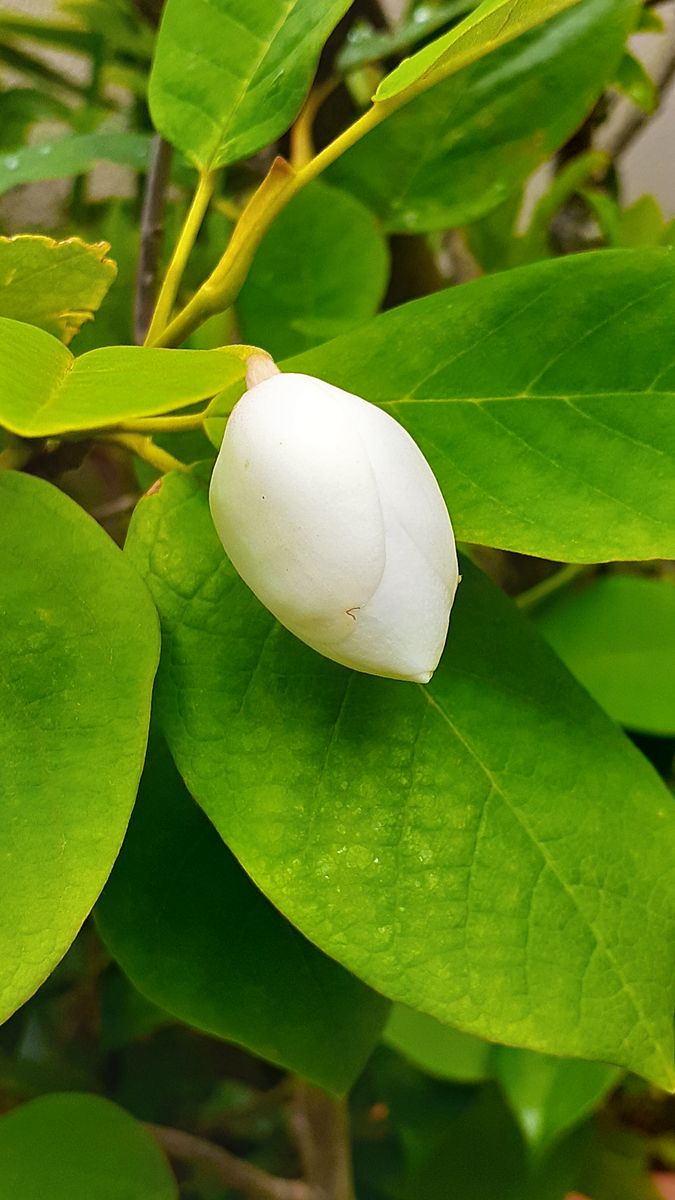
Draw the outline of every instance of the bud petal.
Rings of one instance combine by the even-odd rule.
[[[458,578],[455,543],[448,513],[433,473],[413,439],[391,416],[360,398],[308,375],[278,374],[259,382],[245,394],[232,411],[211,480],[210,505],[217,532],[235,568],[260,600],[289,631],[328,658],[365,673],[428,683],[442,653]]]

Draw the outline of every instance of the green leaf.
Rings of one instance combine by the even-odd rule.
[[[465,1030],[499,1041],[625,1065],[666,1086],[675,1086],[672,1017],[675,980],[674,895],[675,812],[666,789],[644,759],[569,676],[526,619],[469,563],[455,607],[448,650],[428,688],[355,674],[320,657],[277,626],[231,569],[213,529],[204,485],[192,474],[175,473],[136,509],[127,549],[154,595],[163,627],[163,653],[156,690],[157,715],[187,785],[253,880],[307,937],[380,992]]]
[[[0,156],[0,196],[18,185],[33,182],[70,177],[88,172],[97,161],[109,161],[142,170],[146,168],[150,141],[148,134],[115,131],[71,135],[37,145],[26,147]]]
[[[620,62],[613,82],[619,91],[625,94],[638,107],[648,114],[652,114],[659,105],[659,94],[657,85],[637,57],[630,52],[626,52]]]
[[[666,223],[659,203],[653,195],[644,195],[626,208],[622,208],[608,193],[587,189],[582,193],[593,213],[608,244],[613,247],[622,248],[632,248],[665,245],[672,245],[675,240],[675,222]]]
[[[72,117],[72,110],[50,95],[35,88],[19,87],[0,93],[0,151],[20,146],[26,137],[28,128],[41,119],[67,121]]]
[[[632,1133],[611,1128],[599,1129],[581,1168],[578,1186],[593,1200],[662,1200],[662,1192],[655,1187],[649,1173],[649,1147],[645,1139]]]
[[[85,322],[91,320],[115,278],[116,264],[106,256],[111,246],[105,242],[89,245],[77,238],[59,242],[49,237],[22,235],[11,238],[0,237],[0,316],[31,323],[69,343]]]
[[[405,425],[421,446],[437,474],[460,539],[572,563],[675,556],[675,368],[670,335],[675,314],[675,254],[659,250],[604,252],[544,262],[447,290],[380,315],[360,329],[285,363],[286,368],[316,375],[381,405]]]
[[[4,673],[0,725],[0,822],[3,832],[0,886],[0,1019],[5,1019],[37,989],[66,951],[99,894],[118,851],[134,800],[145,750],[152,684],[158,656],[157,618],[146,589],[112,541],[80,508],[54,487],[33,477],[0,472],[0,562],[0,644]]]
[[[187,8],[182,0],[168,0],[160,27],[149,91],[150,108],[156,128],[203,171],[248,157],[283,133],[291,124],[307,92],[324,43],[352,0],[194,0]]]
[[[489,1079],[492,1073],[490,1061],[493,1048],[489,1042],[443,1024],[424,1013],[400,1004],[394,1004],[383,1037],[384,1042],[394,1048],[422,1071],[438,1078],[471,1083]]]
[[[170,350],[135,346],[102,347],[75,358],[63,344],[37,327],[0,317],[0,424],[18,435],[32,437],[111,425],[133,417],[165,413],[211,396],[241,376],[244,369],[239,349],[233,346],[211,351]]]
[[[427,87],[466,67],[568,8],[573,7],[580,0],[486,0],[461,23],[402,63],[380,83],[375,96],[376,102],[382,102],[413,89],[421,84]]]
[[[675,736],[675,586],[668,580],[625,575],[613,575],[600,578],[588,585],[550,600],[533,615],[538,627],[570,670],[604,709],[619,723],[639,731]]]
[[[154,745],[124,846],[97,910],[99,927],[110,950],[137,988],[165,1010],[204,1031],[242,1045],[257,1054],[332,1091],[344,1092],[351,1086],[378,1039],[388,1008],[387,1002],[306,941],[257,890],[187,792],[164,746]]]
[[[368,209],[350,195],[320,182],[301,191],[281,214],[262,243],[237,305],[244,337],[263,347],[276,358],[299,352],[331,336],[338,335],[377,313],[387,283],[389,263],[385,239]],[[329,324],[331,332],[322,335]]]
[[[564,13],[412,100],[349,150],[331,168],[326,178],[350,190],[376,212],[390,231],[417,233],[467,224],[503,202],[508,195],[521,186],[534,169],[570,137],[614,74],[636,17],[636,0],[585,0]]]
[[[44,1096],[23,1105],[0,1118],[0,1160],[2,1164],[0,1183],[0,1200],[75,1200],[178,1200],[177,1184],[161,1149],[143,1126],[116,1105],[98,1096],[70,1093]]]
[[[566,1132],[590,1115],[610,1089],[619,1081],[621,1073],[617,1068],[598,1063],[563,1059],[498,1045],[493,1051],[492,1062],[496,1077],[531,1149],[540,1155]]]
[[[356,24],[350,29],[346,40],[336,58],[336,70],[345,75],[370,64],[409,50],[458,18],[463,16],[475,6],[474,0],[440,0],[432,5],[421,5],[413,8],[408,16],[404,16],[394,29],[376,30],[369,24]]]

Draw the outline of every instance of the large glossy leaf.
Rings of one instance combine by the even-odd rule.
[[[313,373],[379,404],[401,421],[418,441],[436,471],[461,539],[572,562],[672,557],[675,552],[675,370],[670,332],[675,314],[675,256],[669,249],[635,252],[605,252],[537,264],[440,293],[383,314],[360,329],[289,362],[286,369]]]
[[[571,671],[613,718],[622,724],[639,731],[667,735],[675,735],[675,587],[670,580],[623,575],[614,575],[601,578],[572,592],[552,599],[535,612],[535,618],[541,631]]]
[[[500,203],[573,132],[614,74],[639,7],[634,0],[586,0],[421,95],[373,130],[335,163],[327,177],[348,188],[377,212],[391,231],[422,232],[470,222]]]
[[[370,211],[349,194],[318,182],[301,191],[280,215],[262,243],[237,303],[243,336],[278,358],[303,350],[348,330],[376,313],[387,283],[389,262],[385,239]]]
[[[0,473],[0,637],[3,677],[0,698],[0,824],[2,828],[2,870],[0,878],[0,1018],[4,1019],[34,992],[62,957],[98,896],[117,854],[134,800],[145,750],[152,684],[159,651],[156,615],[146,588],[115,545],[87,515],[53,486],[32,477],[6,472]]]
[[[133,417],[167,412],[208,397],[242,374],[242,359],[236,347],[209,351],[169,350],[135,346],[105,347],[91,351],[77,358],[58,340],[34,326],[0,317],[0,424],[14,433],[25,436],[45,436],[66,431],[102,427]]]
[[[10,238],[0,238],[0,316],[30,323],[54,335],[67,344],[86,321],[91,320],[115,278],[116,264],[106,256],[111,247],[106,243],[86,244],[77,237],[59,242],[47,237],[22,235]]]
[[[118,163],[141,170],[147,165],[150,138],[147,134],[111,131],[88,134],[76,134],[38,145],[25,147],[0,156],[0,195],[21,184],[74,176],[89,171],[96,162],[102,160]]]
[[[462,69],[566,9],[578,4],[580,0],[486,0],[458,25],[403,62],[380,83],[374,99],[381,102],[413,89],[423,83],[429,86],[437,79],[442,79]]]
[[[43,1096],[10,1112],[0,1119],[0,1200],[166,1200],[179,1200],[177,1183],[160,1148],[143,1126],[116,1105],[98,1096],[72,1093]]]
[[[181,0],[168,0],[161,24],[150,85],[150,105],[155,127],[201,169],[215,168],[252,154],[290,127],[308,89],[324,42],[352,0],[195,0],[188,6]]]
[[[335,1092],[345,1091],[354,1081],[379,1036],[388,1008],[387,1002],[306,941],[256,889],[185,788],[164,746],[153,741],[127,838],[97,910],[98,925],[109,948],[138,989],[165,1010],[211,1034],[245,1045],[250,1050]]]
[[[162,617],[164,651],[156,691],[159,718],[187,785],[258,886],[310,939],[382,993],[469,1031],[501,1041],[624,1064],[667,1086],[675,1086],[672,1052],[675,888],[675,807],[650,766],[576,684],[513,605],[469,565],[454,611],[449,644],[440,668],[427,688],[357,675],[320,657],[278,627],[230,568],[212,527],[205,488],[195,476],[169,475],[158,493],[141,502],[130,531],[128,553],[148,582]]]

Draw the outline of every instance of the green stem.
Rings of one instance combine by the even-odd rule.
[[[587,565],[581,564],[569,564],[516,597],[516,603],[521,609],[528,611],[536,607],[546,599],[567,587],[579,577],[593,569]]]
[[[163,432],[176,432],[201,428],[204,420],[207,415],[208,408],[195,413],[175,416],[167,416],[143,418],[121,422],[115,428],[121,432],[153,434]]]
[[[188,471],[187,466],[172,455],[155,444],[150,437],[137,434],[121,433],[115,434],[111,433],[98,436],[96,440],[103,443],[119,445],[155,467],[162,475],[175,470]]]
[[[169,322],[187,262],[214,191],[216,176],[216,171],[201,172],[198,184],[166,273],[157,301],[145,344],[150,345],[158,344],[158,338]]]
[[[265,234],[277,216],[300,190],[316,178],[352,146],[420,91],[425,90],[427,85],[412,87],[407,92],[376,104],[297,172],[282,158],[275,159],[270,171],[244,208],[227,249],[216,268],[186,306],[163,331],[149,341],[154,346],[175,346],[182,342],[209,317],[228,308],[235,300],[245,280],[253,258]]]

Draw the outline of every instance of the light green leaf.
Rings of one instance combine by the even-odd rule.
[[[156,128],[202,170],[218,167],[250,155],[282,134],[291,124],[307,92],[324,43],[352,0],[194,0],[187,8],[183,0],[168,0],[160,27],[149,91],[150,108]]]
[[[579,0],[486,0],[454,28],[403,62],[380,83],[375,96],[376,102],[383,102],[410,90],[428,87],[467,66],[579,2]]]
[[[675,556],[675,371],[671,335],[675,311],[675,254],[659,249],[630,252],[604,252],[544,262],[442,292],[382,314],[361,328],[288,362],[285,368],[314,374],[381,405],[405,425],[421,446],[436,471],[460,539],[569,562]]]
[[[401,1004],[394,1004],[383,1035],[383,1040],[424,1072],[439,1078],[471,1083],[489,1079],[492,1074],[491,1063],[492,1045],[486,1041],[443,1024],[426,1014]]]
[[[553,1142],[588,1116],[612,1087],[619,1081],[621,1073],[618,1069],[601,1063],[557,1058],[511,1047],[498,1046],[493,1049],[492,1062],[497,1079],[531,1149],[539,1155],[548,1150]]]
[[[163,653],[156,691],[157,715],[188,787],[254,881],[306,936],[381,993],[478,1035],[539,1050],[616,1062],[674,1088],[672,1015],[675,984],[675,810],[666,789],[646,761],[577,685],[514,606],[467,563],[444,659],[428,688],[353,673],[318,656],[276,625],[228,565],[212,525],[205,487],[191,473],[166,476],[160,492],[142,501],[132,523],[127,550],[155,596],[163,627]]]
[[[243,374],[241,347],[227,347],[211,351],[170,350],[135,346],[102,347],[75,358],[63,344],[39,328],[0,317],[0,424],[12,432],[28,438],[105,426],[133,417],[165,413],[211,396]]]
[[[331,168],[326,178],[353,192],[378,214],[390,231],[417,233],[467,224],[501,203],[528,178],[532,171],[571,136],[614,75],[627,37],[634,25],[637,8],[635,0],[585,0],[565,12],[412,100],[345,153]]]
[[[237,305],[244,337],[279,359],[346,331],[376,313],[386,288],[389,264],[385,239],[369,210],[348,194],[318,182],[300,192],[281,214],[262,243]]]
[[[116,264],[106,256],[111,247],[106,243],[86,244],[77,237],[60,242],[48,237],[22,235],[10,238],[0,237],[0,316],[36,325],[68,344],[86,321],[91,320],[115,278]]]
[[[620,248],[652,247],[662,245],[672,245],[675,240],[675,222],[666,223],[657,199],[651,195],[644,195],[624,209],[607,193],[586,188],[582,193],[589,205],[609,246]]]
[[[69,1093],[44,1096],[23,1105],[0,1118],[0,1200],[166,1200],[178,1200],[178,1187],[162,1151],[149,1133],[121,1108],[99,1096]]]
[[[410,12],[393,29],[377,30],[366,22],[357,22],[349,31],[345,42],[336,58],[336,68],[340,73],[348,74],[370,64],[402,53],[429,39],[432,35],[475,8],[475,0],[439,0],[432,5],[413,6]]]
[[[613,575],[600,578],[585,586],[551,600],[534,613],[534,618],[541,631],[571,671],[603,708],[618,722],[638,731],[675,736],[675,585],[668,580],[625,575]]]
[[[332,1091],[344,1092],[351,1086],[378,1039],[388,1008],[387,1002],[306,941],[257,890],[187,792],[166,750],[157,738],[146,768],[127,838],[97,910],[98,924],[109,949],[138,989],[168,1012],[207,1032],[242,1045],[257,1054]]]
[[[99,894],[118,851],[132,807],[144,757],[153,678],[159,651],[156,615],[146,589],[112,541],[79,507],[54,487],[33,477],[0,472],[0,658],[4,666],[0,706],[0,824],[2,828],[2,871],[0,875],[0,1019],[5,1019],[36,990],[65,953]]]
[[[144,170],[147,164],[150,138],[147,134],[111,131],[86,134],[77,134],[18,149],[10,153],[0,155],[0,196],[19,184],[70,177],[88,172],[97,161],[109,161],[132,167],[138,170]]]

